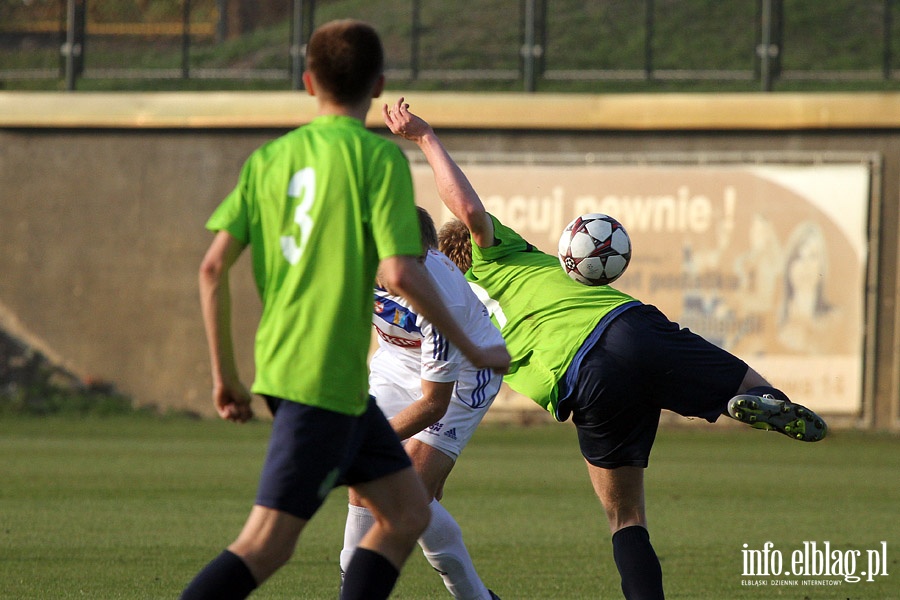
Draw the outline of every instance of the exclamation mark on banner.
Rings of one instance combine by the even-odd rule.
[[[730,239],[735,227],[736,191],[733,186],[728,186],[724,188],[723,201],[723,217],[720,226],[720,239],[722,242],[722,246],[726,246]]]

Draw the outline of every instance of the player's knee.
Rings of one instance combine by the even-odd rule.
[[[416,514],[410,515],[410,524],[409,522],[410,532],[415,531],[415,537],[416,539],[422,535],[426,530],[431,520],[431,510],[428,504],[424,502],[413,512]]]
[[[266,556],[269,566],[274,570],[280,569],[283,566],[289,561],[293,554],[293,548],[286,549],[284,548],[278,548]]]
[[[425,531],[430,521],[430,510],[426,505],[418,506],[400,510],[395,510],[386,514],[376,515],[377,526],[391,538],[400,539],[414,543]]]
[[[424,533],[430,523],[431,513],[429,506],[424,503],[418,503],[394,514],[386,526],[397,534],[407,539],[416,540]]]

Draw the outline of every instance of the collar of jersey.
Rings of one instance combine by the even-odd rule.
[[[355,118],[347,115],[319,115],[311,122],[317,124],[322,124],[327,125],[341,123],[341,124],[352,125],[361,127],[363,126],[362,122]]]

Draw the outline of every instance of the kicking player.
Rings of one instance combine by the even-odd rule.
[[[418,315],[406,300],[383,287],[376,287],[373,323],[378,336],[378,347],[370,361],[369,390],[400,438],[431,499],[431,522],[418,541],[427,560],[442,577],[446,587],[453,597],[465,600],[489,600],[498,598],[480,580],[463,540],[460,526],[440,502],[446,480],[460,455],[500,389],[502,377],[488,369],[475,368],[428,320]],[[431,215],[419,206],[418,211],[422,243],[426,251],[424,264],[444,303],[477,344],[495,346],[503,343],[499,330],[493,325],[484,306],[473,293],[463,275],[449,259],[437,250],[437,234]],[[374,521],[372,513],[362,506],[361,499],[351,489],[349,510],[340,562],[343,570],[349,567],[353,551]]]
[[[405,561],[430,519],[429,498],[392,428],[367,392],[367,363],[371,323],[371,294],[375,273],[434,323],[479,367],[506,370],[509,358],[503,346],[483,347],[472,342],[442,304],[418,258],[422,253],[408,161],[396,145],[364,128],[365,115],[384,85],[382,44],[373,27],[358,21],[346,20],[327,23],[314,32],[307,47],[307,70],[303,76],[307,91],[317,99],[318,115],[313,121],[255,150],[245,163],[237,187],[219,204],[206,226],[216,234],[202,262],[199,277],[202,310],[211,359],[214,404],[221,418],[243,423],[252,417],[251,398],[237,372],[232,345],[229,271],[246,246],[252,247],[253,272],[263,305],[255,343],[256,378],[251,391],[264,396],[274,415],[272,434],[254,506],[237,540],[198,573],[182,594],[182,599],[243,599],[289,560],[302,530],[335,485],[348,483],[371,509],[376,521],[361,541],[346,570],[342,598],[386,599]]]
[[[392,132],[416,143],[431,166],[442,201],[458,219],[440,230],[440,247],[484,293],[514,361],[506,380],[512,388],[536,401],[561,422],[572,416],[592,485],[606,512],[612,537],[613,555],[626,599],[663,599],[662,571],[647,530],[643,477],[658,426],[661,408],[713,422],[725,413],[756,428],[773,429],[801,441],[819,441],[826,435],[826,423],[812,411],[792,402],[743,361],[667,319],[659,310],[609,286],[587,287],[571,280],[560,268],[557,257],[542,253],[486,211],[479,197],[429,125],[410,112],[402,98],[382,115]]]

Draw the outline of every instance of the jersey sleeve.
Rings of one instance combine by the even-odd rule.
[[[489,215],[493,221],[495,245],[483,249],[475,244],[473,239],[472,248],[473,263],[482,262],[491,262],[518,252],[539,252],[539,250],[525,240],[516,232],[503,224],[494,215]]]
[[[459,373],[464,357],[460,350],[454,345],[436,328],[428,321],[420,318],[420,326],[422,334],[421,359],[421,379],[438,383],[453,382],[459,378]],[[447,307],[455,319],[461,323],[465,323],[464,307],[454,306]]]
[[[215,210],[206,223],[206,228],[211,231],[226,231],[242,243],[249,243],[250,237],[250,213],[249,206],[250,200],[247,184],[252,175],[252,156],[244,165],[237,185],[225,198]]]
[[[371,161],[374,167],[371,173],[371,223],[379,259],[394,256],[420,256],[423,252],[420,237],[418,219],[415,209],[414,194],[411,174],[408,161],[397,145],[386,142],[381,148],[380,159]]]

